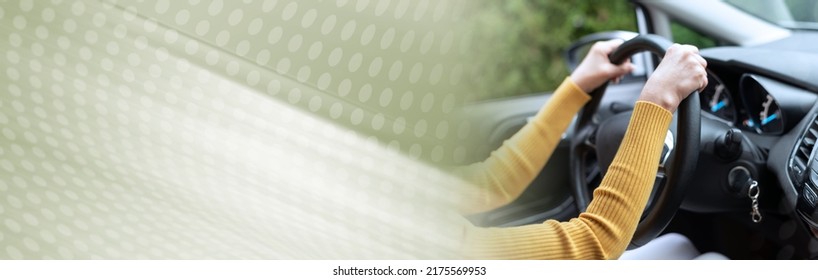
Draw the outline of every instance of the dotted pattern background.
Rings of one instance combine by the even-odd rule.
[[[459,183],[438,171],[405,158],[396,150],[437,162],[453,159],[458,153],[444,145],[457,132],[446,117],[458,104],[457,88],[466,67],[461,60],[468,42],[455,25],[465,1],[67,1],[0,0],[0,215],[0,259],[223,258],[456,258],[461,217],[449,211],[457,202],[454,188],[432,188],[428,186],[453,186]]]
[[[467,25],[463,21],[466,2],[462,0],[432,1],[425,0],[371,1],[167,1],[109,1],[129,17],[133,17],[150,36],[146,39],[160,44],[176,55],[199,59],[198,63],[224,74],[228,78],[295,106],[371,136],[414,157],[437,163],[456,161],[453,149],[443,143],[454,138],[453,120],[448,117],[464,98],[463,80],[470,44]]]

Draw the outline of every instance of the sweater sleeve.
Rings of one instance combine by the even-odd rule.
[[[462,212],[471,213],[490,210],[508,203],[517,198],[543,168],[559,142],[563,133],[570,124],[574,116],[590,98],[588,94],[582,91],[569,77],[564,80],[543,108],[536,114],[534,118],[512,137],[504,142],[502,146],[493,152],[487,160],[454,170],[459,176],[474,185],[463,195],[468,202]]]
[[[508,228],[478,228],[467,224],[465,249],[468,257],[479,258],[520,259],[614,259],[619,257],[625,250],[632,237],[648,199],[654,182],[664,138],[672,117],[670,112],[652,103],[639,101],[636,105],[626,133],[615,158],[600,185],[594,192],[594,199],[590,204],[588,210],[567,222],[560,222],[552,220],[539,224]]]

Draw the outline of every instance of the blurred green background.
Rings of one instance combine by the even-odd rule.
[[[565,61],[563,53],[571,43],[585,35],[608,30],[625,30],[636,31],[636,21],[632,4],[628,1],[609,1],[589,0],[573,1],[551,0],[514,0],[508,1],[480,0],[481,4],[476,6],[474,15],[475,25],[474,44],[482,54],[474,77],[478,77],[473,84],[483,95],[479,99],[494,98],[554,90],[569,73]]]
[[[564,57],[564,52],[570,44],[583,36],[598,32],[616,30],[637,31],[634,6],[628,1],[581,0],[577,1],[547,0],[511,0],[507,1],[479,0],[472,13],[475,24],[473,38],[477,41],[472,43],[480,54],[471,86],[476,94],[474,98],[479,100],[535,93],[554,90],[569,73]],[[672,29],[676,42],[692,44],[702,47],[715,46],[715,42],[679,24],[673,24]]]

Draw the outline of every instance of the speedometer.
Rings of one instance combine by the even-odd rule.
[[[736,110],[731,94],[720,79],[708,71],[708,85],[700,93],[701,110],[728,122],[732,124],[735,122],[736,114]]]
[[[781,116],[780,108],[779,107],[771,95],[766,94],[765,101],[761,103],[761,108],[759,108],[759,113],[758,117],[760,126],[763,130],[768,131],[780,131],[783,127],[779,119]]]
[[[782,113],[778,104],[773,96],[751,75],[744,75],[741,80],[741,93],[747,109],[748,117],[745,123],[748,127],[755,130],[760,133],[767,133],[774,134],[784,132],[784,121]]]

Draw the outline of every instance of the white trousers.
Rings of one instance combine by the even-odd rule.
[[[720,253],[710,252],[702,254],[695,248],[690,240],[683,235],[676,233],[669,233],[658,237],[645,245],[635,249],[626,251],[619,259],[622,260],[727,260],[730,259]]]

